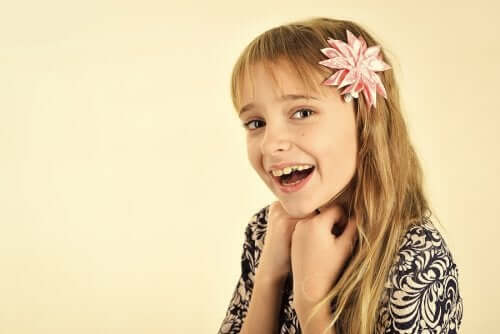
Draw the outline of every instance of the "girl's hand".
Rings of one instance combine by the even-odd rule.
[[[290,258],[292,234],[297,223],[301,219],[290,217],[284,209],[279,201],[275,201],[270,205],[265,238],[261,256],[260,259],[258,269],[259,274],[268,279],[275,280],[284,280],[291,271],[291,262]]]
[[[307,219],[301,219],[296,225],[292,236],[291,257],[293,277],[294,303],[297,311],[307,311],[323,298],[331,289],[337,280],[347,260],[352,253],[357,238],[355,218],[347,219],[341,206],[336,205],[327,208],[322,212]],[[344,231],[339,236],[333,235],[332,230],[334,226]]]

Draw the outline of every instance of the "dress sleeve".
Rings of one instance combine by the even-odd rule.
[[[254,224],[257,218],[257,214],[252,217],[252,218],[245,231],[245,239],[243,245],[243,250],[241,258],[241,274],[238,280],[231,299],[224,319],[219,330],[218,334],[235,334],[240,333],[243,322],[248,310],[251,293],[252,293],[255,270],[255,241],[253,237]]]
[[[389,276],[390,288],[386,297],[386,304],[383,308],[379,319],[384,329],[378,333],[410,333],[457,334],[461,324],[463,311],[463,301],[459,291],[458,278],[458,269],[448,248],[436,229],[414,228],[405,238],[405,242],[399,253],[394,267]]]

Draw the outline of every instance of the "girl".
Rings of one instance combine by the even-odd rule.
[[[379,45],[365,29],[350,21],[318,18],[277,27],[265,32],[252,41],[242,53],[233,70],[231,91],[233,102],[246,132],[249,162],[278,200],[255,213],[246,229],[241,266],[242,272],[219,333],[335,333],[340,334],[403,333],[457,333],[462,319],[463,304],[458,285],[458,270],[449,249],[431,219],[431,212],[422,187],[422,170],[409,138],[401,110],[397,86],[390,62]]]

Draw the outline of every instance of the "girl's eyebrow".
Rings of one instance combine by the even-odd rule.
[[[300,94],[287,94],[282,96],[277,100],[284,101],[294,100],[305,99],[310,99],[319,100],[317,97],[304,95]],[[239,118],[245,112],[255,107],[255,103],[251,103],[247,104],[241,108],[239,114]]]

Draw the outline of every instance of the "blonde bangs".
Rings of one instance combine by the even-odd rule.
[[[247,46],[238,59],[233,69],[231,81],[231,94],[233,105],[236,111],[239,112],[242,103],[241,98],[244,83],[250,85],[253,97],[255,84],[252,73],[255,65],[262,64],[273,79],[275,86],[282,90],[282,88],[276,77],[274,70],[278,64],[286,66],[290,68],[304,85],[304,91],[307,97],[314,93],[321,94],[320,87],[322,80],[318,80],[318,75],[325,79],[334,72],[331,70],[317,63],[326,58],[319,50],[327,46],[326,41],[322,41],[312,30],[299,26],[283,26],[268,31],[259,36],[255,39]]]

